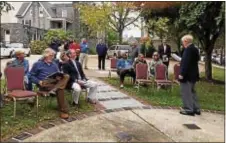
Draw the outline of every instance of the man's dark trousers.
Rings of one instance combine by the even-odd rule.
[[[100,71],[102,69],[102,70],[105,70],[105,58],[106,58],[106,55],[103,56],[98,56],[98,67]],[[102,68],[101,68],[101,65],[102,65]],[[101,64],[102,63],[102,64]]]
[[[183,106],[184,106],[183,108],[185,111],[192,112],[199,110],[200,110],[200,105],[199,105],[195,89],[195,83],[193,82],[186,81],[188,82],[182,82],[180,83],[181,91]]]

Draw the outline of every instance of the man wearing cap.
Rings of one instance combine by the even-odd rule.
[[[29,64],[28,60],[25,59],[25,54],[23,50],[17,50],[15,53],[15,55],[16,59],[8,63],[8,66],[11,67],[24,67],[25,74],[25,78],[24,78],[27,91],[28,90],[32,90],[32,85],[29,81]]]

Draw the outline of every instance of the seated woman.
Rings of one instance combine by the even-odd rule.
[[[135,80],[136,76],[132,65],[132,61],[127,59],[129,58],[128,57],[126,53],[123,53],[122,56],[122,58],[118,60],[117,65],[117,73],[120,77],[120,87],[122,88],[124,87],[123,83],[124,85],[124,80],[126,75],[128,75],[132,77],[133,79],[133,83],[135,83]]]
[[[136,65],[139,64],[147,64],[146,60],[144,59],[144,55],[143,54],[139,54],[137,59],[134,61],[133,66],[135,72],[136,70]]]
[[[155,67],[160,64],[162,64],[162,62],[160,58],[159,59],[159,55],[158,52],[154,52],[153,55],[151,62],[149,63],[150,71],[151,76],[155,76]]]

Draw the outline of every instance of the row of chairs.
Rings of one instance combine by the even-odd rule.
[[[149,68],[147,64],[137,64],[136,67],[136,81],[138,85],[138,89],[139,91],[140,84],[143,83],[153,83],[154,86],[157,87],[162,85],[171,86],[171,88],[173,83],[179,84],[178,78],[179,76],[180,65],[179,64],[175,64],[174,69],[174,80],[172,81],[168,80],[167,75],[167,68],[164,64],[158,65],[155,68],[155,74],[154,78],[151,78],[149,75]],[[117,59],[113,58],[114,59],[110,59],[110,65],[109,76],[108,76],[110,79],[112,72],[118,71],[117,70]]]

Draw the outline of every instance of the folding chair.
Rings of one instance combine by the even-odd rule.
[[[152,83],[152,82],[149,78],[148,69],[148,65],[146,64],[137,64],[136,67],[136,81],[138,85],[138,90],[139,92],[140,83]]]
[[[180,65],[179,64],[175,64],[174,67],[174,78],[173,82],[177,84],[180,84],[179,79],[180,69]]]
[[[167,77],[166,72],[167,74],[167,68],[164,64],[160,64],[156,66],[155,69],[155,75],[154,86],[158,87],[159,86],[163,85],[167,85],[171,86],[172,89],[172,81],[168,80]]]
[[[6,67],[5,71],[6,83],[6,93],[8,97],[13,99],[14,103],[14,118],[16,115],[16,101],[22,100],[25,99],[32,97],[36,97],[37,113],[37,118],[38,116],[38,94],[34,92],[25,90],[24,83],[24,68],[22,67]]]
[[[117,59],[115,58],[111,58],[110,61],[110,68],[108,77],[111,78],[111,72],[114,71],[112,72],[117,72]]]

